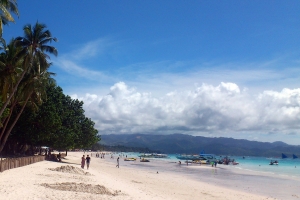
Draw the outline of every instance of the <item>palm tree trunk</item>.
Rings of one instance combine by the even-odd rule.
[[[8,130],[4,133],[3,138],[0,143],[0,153],[1,153],[7,140],[7,139],[16,123],[21,115],[29,99],[33,92],[34,91],[30,92],[26,99],[25,103],[23,104],[22,108],[18,114],[14,121]]]
[[[12,93],[10,94],[8,99],[6,101],[2,107],[0,111],[0,116],[1,116],[8,105],[11,99],[14,95],[17,90],[18,87],[21,81],[24,77],[25,73],[26,73],[27,69],[25,69],[22,74],[20,78],[17,83],[13,89]]]
[[[0,143],[3,136],[9,121],[11,117],[16,104],[16,101],[15,101],[12,106],[10,110],[9,116],[4,120],[5,122],[4,126],[2,128],[0,135]]]

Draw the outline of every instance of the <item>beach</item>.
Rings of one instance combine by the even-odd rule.
[[[92,158],[89,170],[80,168],[80,163],[83,152],[68,152],[68,156],[60,162],[43,161],[26,166],[5,171],[0,174],[0,199],[55,199],[114,199],[118,200],[159,199],[231,199],[300,199],[297,191],[297,187],[290,189],[286,195],[285,193],[278,197],[270,191],[262,192],[257,192],[252,188],[247,188],[248,181],[255,183],[255,176],[251,175],[252,179],[242,180],[247,176],[232,174],[235,179],[241,179],[232,184],[224,185],[225,182],[216,183],[215,179],[208,181],[202,174],[203,180],[177,171],[156,167],[154,162],[140,164],[138,160],[134,162],[127,162],[120,158],[120,168],[116,168],[116,156],[112,159],[108,156],[104,159],[94,157],[95,153]],[[184,171],[188,167],[211,175],[213,172],[219,174],[224,172],[225,176],[230,176],[231,170],[222,170],[219,166],[213,170],[210,166],[184,166],[178,167],[177,163],[167,163],[175,167],[180,171]],[[235,183],[241,183],[245,181],[246,187],[236,187]],[[285,185],[286,189],[291,186]]]

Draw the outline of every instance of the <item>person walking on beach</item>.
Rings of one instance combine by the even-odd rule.
[[[84,169],[85,163],[85,155],[83,155],[81,159],[81,168]]]
[[[116,167],[120,168],[119,167],[119,156],[117,159],[117,163]]]
[[[89,169],[90,161],[91,159],[88,154],[86,158],[87,169]]]
[[[59,154],[57,156],[57,161],[60,162],[61,162],[61,153],[59,151]]]

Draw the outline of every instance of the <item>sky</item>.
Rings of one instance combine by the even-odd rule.
[[[167,134],[178,133],[211,137],[227,137],[268,142],[280,141],[300,146],[300,0],[242,0],[215,1],[201,0],[142,0],[116,0],[112,1],[94,0],[83,1],[75,0],[42,0],[18,1],[20,16],[15,18],[15,23],[5,26],[3,36],[7,41],[14,37],[23,36],[23,27],[27,24],[44,23],[58,41],[50,44],[58,49],[58,57],[51,56],[52,65],[49,71],[56,73],[55,79],[66,95],[84,101],[85,115],[93,120],[100,135],[141,133],[150,134]]]

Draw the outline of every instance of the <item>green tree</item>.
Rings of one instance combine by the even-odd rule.
[[[9,150],[16,152],[21,149],[24,150],[24,145],[37,146],[49,146],[58,150],[64,150],[76,148],[88,148],[101,139],[97,134],[98,132],[94,127],[94,123],[89,118],[85,117],[83,107],[83,102],[72,99],[68,96],[64,95],[61,88],[52,84],[47,87],[47,99],[44,99],[43,104],[39,105],[38,110],[33,109],[33,107],[27,107],[14,128],[9,137],[6,147],[11,149]]]
[[[22,49],[15,46],[14,44],[14,40],[13,38],[7,46],[6,42],[4,40],[0,40],[1,45],[0,48],[3,52],[0,55],[0,102],[2,102],[0,106],[2,109],[3,105],[4,104],[2,103],[7,101],[7,94],[11,92],[13,87],[16,82],[17,77],[20,72],[22,71],[21,67],[23,59],[22,53],[23,55]],[[6,111],[5,115],[0,116],[0,128],[3,127],[2,121],[3,123],[4,119],[8,116],[9,109],[4,110]]]
[[[21,146],[19,149],[23,149],[21,147],[25,145],[28,145],[32,147],[37,146],[51,146],[53,137],[55,137],[54,133],[61,128],[61,123],[59,115],[57,110],[61,109],[60,103],[63,97],[63,93],[53,85],[55,84],[53,83],[46,88],[46,92],[47,96],[43,96],[43,104],[37,104],[38,109],[34,108],[34,106],[27,106],[12,131],[8,139],[6,146],[14,144],[17,144],[17,148]],[[16,108],[15,116],[16,116],[20,108]]]
[[[1,39],[2,37],[3,29],[3,25],[9,24],[7,23],[10,22],[14,22],[14,18],[12,17],[11,12],[19,16],[19,14],[17,6],[17,1],[15,0],[0,0],[0,34]]]
[[[17,37],[14,44],[18,47],[22,47],[22,52],[25,51],[22,64],[22,73],[18,77],[16,83],[13,88],[10,92],[5,95],[9,97],[4,102],[3,100],[4,105],[2,107],[0,111],[0,116],[2,115],[5,109],[9,104],[12,98],[15,94],[18,88],[20,83],[24,77],[26,73],[29,73],[35,64],[36,66],[37,73],[41,73],[41,66],[48,66],[48,60],[51,57],[47,53],[53,54],[53,55],[57,56],[57,50],[55,47],[47,45],[47,44],[58,39],[54,38],[49,30],[45,30],[46,26],[37,22],[33,27],[29,24],[23,27],[24,33],[24,37]]]
[[[82,107],[84,102],[77,100],[72,99],[66,95],[62,102],[63,108],[60,112],[60,117],[62,124],[61,129],[57,131],[57,137],[53,145],[54,148],[61,150],[65,149],[65,150],[69,149],[80,148],[85,148],[89,147],[101,139],[97,135],[98,131],[94,127],[94,123],[89,119],[85,117],[83,108]]]
[[[16,123],[19,119],[24,110],[26,105],[30,106],[37,111],[39,105],[42,103],[42,99],[46,97],[46,89],[48,85],[54,83],[54,80],[50,77],[54,74],[47,71],[50,65],[50,64],[43,65],[39,65],[35,58],[33,62],[33,66],[30,73],[26,74],[19,86],[15,96],[14,96],[12,105],[10,108],[10,114],[5,123],[3,129],[2,127],[0,142],[0,152],[1,152],[6,142],[8,137]],[[12,118],[13,111],[18,108],[18,104],[22,108],[17,110],[17,114]]]

